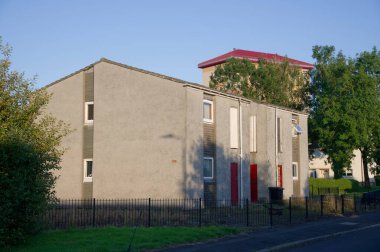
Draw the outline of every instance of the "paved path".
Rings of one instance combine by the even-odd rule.
[[[277,227],[262,229],[249,233],[210,241],[206,242],[180,246],[161,250],[158,251],[172,252],[173,251],[229,251],[250,251],[282,251],[300,246],[350,233],[361,232],[368,229],[380,227],[380,212],[375,213],[368,213],[358,216],[332,218],[290,226]]]

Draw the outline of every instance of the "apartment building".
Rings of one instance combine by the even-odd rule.
[[[308,170],[307,113],[262,103],[216,91],[206,86],[181,80],[129,66],[102,58],[98,61],[45,87],[52,97],[46,111],[69,124],[74,131],[62,141],[62,146],[68,149],[63,156],[55,190],[59,198],[203,198],[209,200],[231,199],[235,200],[247,198],[252,201],[268,197],[268,187],[277,186],[284,188],[284,197],[308,195]]]

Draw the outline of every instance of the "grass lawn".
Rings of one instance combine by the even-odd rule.
[[[32,238],[27,244],[0,251],[92,251],[127,251],[130,240],[133,234],[133,228],[124,228],[108,227],[106,228],[80,229],[50,231],[46,231]],[[228,235],[237,234],[246,230],[242,228],[222,227],[204,227],[200,228],[174,227],[154,227],[150,228],[137,228],[134,240],[132,244],[132,251],[137,251],[158,248],[178,244],[189,243]]]

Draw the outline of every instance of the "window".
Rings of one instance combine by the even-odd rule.
[[[283,134],[282,130],[283,130],[282,122],[282,118],[277,118],[277,134],[278,152],[283,152]]]
[[[208,100],[203,100],[203,121],[206,123],[213,123],[213,102]]]
[[[84,182],[92,182],[93,163],[92,159],[84,159]]]
[[[298,164],[297,162],[293,162],[292,165],[292,169],[293,179],[297,180],[298,178]]]
[[[309,174],[310,176],[308,177],[317,178],[317,171],[314,169],[310,171]]]
[[[94,102],[85,102],[85,124],[92,124],[94,119]]]
[[[250,119],[250,152],[257,152],[257,130],[256,125],[257,127],[256,120],[256,116],[251,116]]]
[[[237,108],[231,107],[230,110],[230,148],[234,148],[237,149],[238,147],[238,112]]]
[[[203,171],[204,179],[213,179],[213,158],[211,157],[204,157],[203,167]]]
[[[352,169],[347,169],[347,167],[344,171],[343,176],[346,177],[352,177],[353,175],[352,173]]]

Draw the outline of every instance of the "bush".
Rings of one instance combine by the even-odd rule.
[[[9,137],[0,141],[0,240],[0,247],[10,246],[25,241],[27,237],[38,230],[38,220],[44,212],[49,202],[54,199],[54,195],[51,190],[54,185],[55,178],[51,172],[52,168],[57,166],[59,159],[51,155],[46,154],[39,151],[32,145],[21,140],[16,137]]]
[[[310,190],[314,189],[314,193],[318,188],[336,188],[338,187],[340,192],[347,190],[349,190],[356,191],[359,187],[359,182],[355,180],[347,179],[327,179],[313,178],[309,178],[309,184]]]
[[[25,78],[23,73],[11,70],[11,63],[10,59],[11,49],[8,45],[3,45],[0,36],[0,247],[18,244],[25,240],[27,236],[37,230],[37,221],[50,201],[54,199],[54,194],[52,190],[55,180],[52,171],[60,168],[59,163],[64,150],[59,147],[63,137],[69,133],[69,127],[44,111],[51,95],[44,89],[35,90],[34,85],[35,79],[30,80]]]

